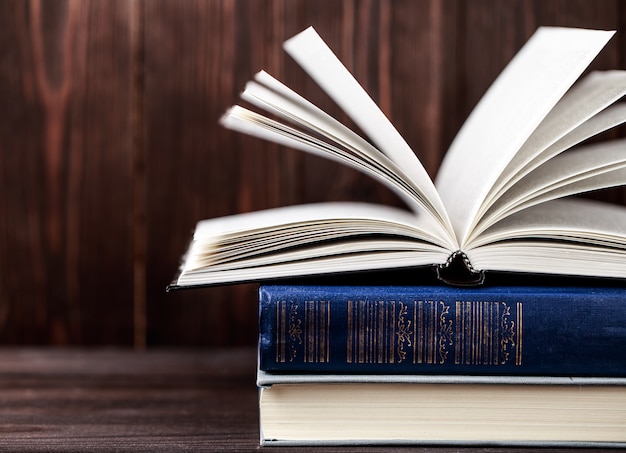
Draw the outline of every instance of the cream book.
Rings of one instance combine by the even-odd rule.
[[[589,378],[518,378],[451,376],[369,376],[341,377],[297,376],[273,377],[260,390],[260,440],[262,445],[328,445],[417,444],[434,445],[529,446],[626,447],[626,387],[623,380],[608,380]]]
[[[360,170],[394,191],[406,203],[406,209],[367,203],[340,202],[307,204],[233,215],[199,222],[172,287],[188,287],[292,277],[433,266],[443,277],[452,264],[462,263],[469,283],[481,283],[486,271],[619,278],[626,278],[626,206],[566,197],[626,183],[626,140],[590,140],[626,121],[626,104],[618,102],[626,92],[626,71],[584,72],[612,36],[612,31],[543,27],[538,29],[492,84],[464,124],[445,155],[435,181],[431,179],[413,151],[375,103],[312,27],[285,42],[284,49],[367,136],[360,136],[268,74],[260,71],[246,86],[241,96],[247,106],[233,106],[221,120],[225,127],[323,157]]]

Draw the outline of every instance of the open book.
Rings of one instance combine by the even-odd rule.
[[[389,187],[406,203],[407,209],[364,203],[326,203],[306,204],[199,221],[174,286],[195,286],[345,272],[430,266],[443,271],[454,263],[464,265],[470,280],[480,284],[485,271],[573,275],[626,278],[626,206],[563,197],[626,183],[626,139],[601,142],[588,139],[626,122],[626,103],[617,102],[626,94],[626,71],[593,72],[577,80],[614,33],[609,31],[540,27],[499,76],[470,115],[448,150],[434,183],[418,159],[381,110],[311,27],[285,42],[284,49],[346,113],[368,137],[364,139],[265,72],[258,73],[241,95],[251,107],[233,106],[221,120],[226,127],[353,166]]]

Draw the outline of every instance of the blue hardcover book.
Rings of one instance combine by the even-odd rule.
[[[506,287],[463,288],[444,286],[291,286],[266,285],[259,288],[260,314],[259,366],[262,371],[284,373],[349,373],[562,376],[591,376],[626,377],[626,288]]]

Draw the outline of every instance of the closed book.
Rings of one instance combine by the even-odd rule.
[[[619,378],[498,377],[391,375],[270,375],[260,371],[260,440],[262,445],[369,445],[373,444],[428,445],[533,446],[626,447],[626,380]]]
[[[446,286],[344,286],[262,285],[259,290],[260,329],[259,344],[259,370],[271,373],[392,374],[626,377],[626,292],[623,288],[605,287],[488,287],[462,288]]]

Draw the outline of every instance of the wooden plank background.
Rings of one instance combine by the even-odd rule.
[[[592,66],[597,69],[626,68],[626,4],[618,0],[422,0],[185,0],[6,0],[0,3],[0,344],[107,345],[254,345],[257,317],[255,286],[242,285],[166,294],[164,288],[172,277],[196,221],[205,218],[295,203],[334,200],[364,200],[397,204],[396,197],[363,176],[325,161],[220,129],[217,118],[235,101],[245,82],[257,71],[264,68],[341,119],[346,119],[280,50],[282,41],[312,24],[377,101],[434,177],[444,152],[463,121],[493,79],[540,24],[612,29],[620,31]],[[603,192],[598,197],[625,204],[626,192],[622,189]]]

